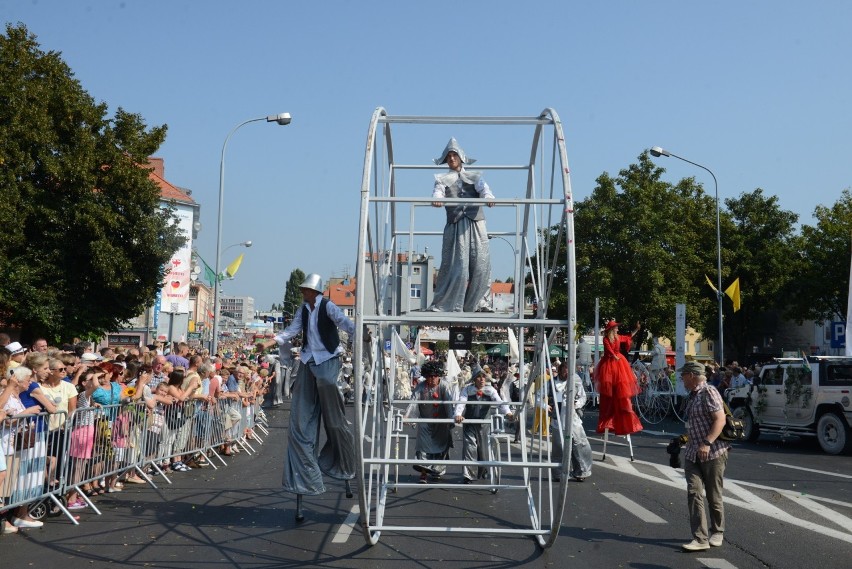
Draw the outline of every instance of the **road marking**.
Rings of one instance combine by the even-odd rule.
[[[852,533],[852,519],[807,497],[798,495],[796,496],[787,496],[801,506],[822,517],[834,523],[848,532]]]
[[[624,443],[616,441],[612,438],[610,438],[607,443],[608,445],[625,447],[630,446],[626,442]],[[602,443],[604,439],[601,437],[588,437],[589,440],[593,440]],[[614,438],[617,435],[613,435]]]
[[[802,492],[796,492],[784,489],[779,489],[774,487],[743,481],[736,481],[739,485],[755,488],[774,491],[794,500],[803,495]],[[808,498],[815,501],[840,506],[846,508],[852,508],[852,503],[842,501],[813,495],[809,495]]]
[[[668,523],[662,518],[619,493],[612,493],[604,492],[601,494],[640,519],[648,523],[665,524]]]
[[[780,463],[766,463],[769,465],[777,466],[787,468],[825,475],[839,477],[847,479],[852,479],[852,475],[847,475],[836,473],[807,468],[791,465]]]
[[[852,535],[808,521],[800,519],[772,505],[744,488],[746,486],[774,491],[791,499],[795,499],[796,494],[782,489],[730,479],[725,479],[725,490],[729,490],[738,497],[724,496],[724,502],[764,515],[768,516],[795,526],[810,530],[816,533],[848,543],[852,543]],[[610,464],[606,462],[594,462],[595,466],[620,471],[640,478],[685,491],[687,486],[682,482],[677,482],[668,477],[664,478],[639,471],[634,468],[624,468],[625,464],[630,464],[626,458],[617,457],[622,462],[618,462],[615,455],[609,455],[615,464]],[[852,505],[844,502],[813,496],[807,496],[812,500],[849,507]],[[659,469],[659,465],[647,461],[635,460],[634,464],[648,465]]]
[[[670,480],[677,483],[680,487],[685,487],[685,475],[682,470],[675,469],[670,466],[662,464],[652,464],[657,469]]]
[[[639,474],[639,472],[628,459],[621,457],[617,455],[609,455],[609,459],[617,466],[619,470],[632,474]]]
[[[360,509],[358,504],[355,504],[337,532],[332,540],[332,543],[345,543],[351,534],[357,521],[358,521]]]
[[[736,566],[727,561],[723,559],[713,558],[697,558],[696,560],[701,563],[706,567],[713,569],[737,569]]]

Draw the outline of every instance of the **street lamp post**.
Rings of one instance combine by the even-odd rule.
[[[220,167],[219,196],[217,230],[216,261],[216,279],[214,289],[214,307],[213,330],[212,347],[211,351],[214,356],[217,352],[218,343],[220,299],[219,298],[219,277],[221,270],[222,238],[222,233],[224,206],[224,189],[225,155],[228,142],[231,137],[238,129],[247,124],[260,121],[273,122],[279,125],[288,125],[291,121],[290,113],[280,113],[280,114],[246,120],[235,127],[229,132],[224,141],[221,154]]]
[[[650,154],[655,157],[673,157],[698,167],[708,172],[714,180],[716,208],[716,230],[717,252],[717,288],[718,318],[718,360],[720,365],[724,366],[724,345],[723,322],[723,298],[724,294],[722,288],[721,251],[720,216],[718,185],[717,179],[714,174],[709,168],[665,150],[661,147],[655,146],[650,149]]]

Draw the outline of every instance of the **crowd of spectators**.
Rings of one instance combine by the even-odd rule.
[[[210,449],[199,448],[198,430],[190,427],[190,421],[169,428],[170,409],[188,409],[197,415],[214,404],[224,411],[223,444],[215,450],[228,457],[240,452],[239,439],[252,437],[253,415],[275,378],[274,368],[235,346],[222,346],[222,356],[212,357],[207,351],[179,343],[171,349],[159,343],[144,347],[104,347],[97,351],[90,341],[52,347],[44,338],[35,339],[29,349],[0,332],[0,482],[0,533],[9,534],[45,524],[29,515],[30,505],[53,489],[64,488],[66,508],[78,517],[89,505],[76,491],[78,487],[90,501],[106,493],[121,492],[124,485],[147,483],[130,464],[131,452],[144,453],[144,474],[181,473],[205,467]],[[145,434],[131,442],[129,425],[134,415],[129,409],[140,409],[144,417]],[[23,451],[15,446],[23,426],[31,426],[38,435],[37,443]],[[96,451],[105,428],[108,454]],[[65,471],[70,479],[59,480]]]

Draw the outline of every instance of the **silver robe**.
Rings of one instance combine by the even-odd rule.
[[[431,310],[453,312],[461,311],[472,312],[479,308],[490,288],[491,278],[491,266],[487,231],[481,205],[452,204],[446,206],[447,220],[443,233],[442,256]],[[456,198],[469,197],[473,198],[493,197],[479,173],[463,171],[436,176],[435,188],[438,196],[442,190],[445,197]],[[481,197],[478,188],[483,190]]]
[[[303,495],[317,495],[325,492],[323,474],[338,480],[354,479],[356,466],[353,431],[353,425],[345,418],[343,397],[337,386],[337,380],[340,370],[340,357],[334,357],[318,365],[312,362],[300,365],[293,388],[293,395],[289,425],[290,433],[283,474],[283,485],[286,491]],[[321,450],[317,448],[321,426],[325,428],[326,442]]]

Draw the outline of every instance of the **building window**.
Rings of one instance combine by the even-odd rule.
[[[345,311],[346,316],[350,318],[353,318],[354,316],[354,309],[352,308],[346,308]]]
[[[410,287],[410,298],[421,298],[422,293],[421,286],[420,284],[411,284]]]
[[[421,273],[421,267],[419,266],[413,266],[412,269],[412,275],[420,275]]]

